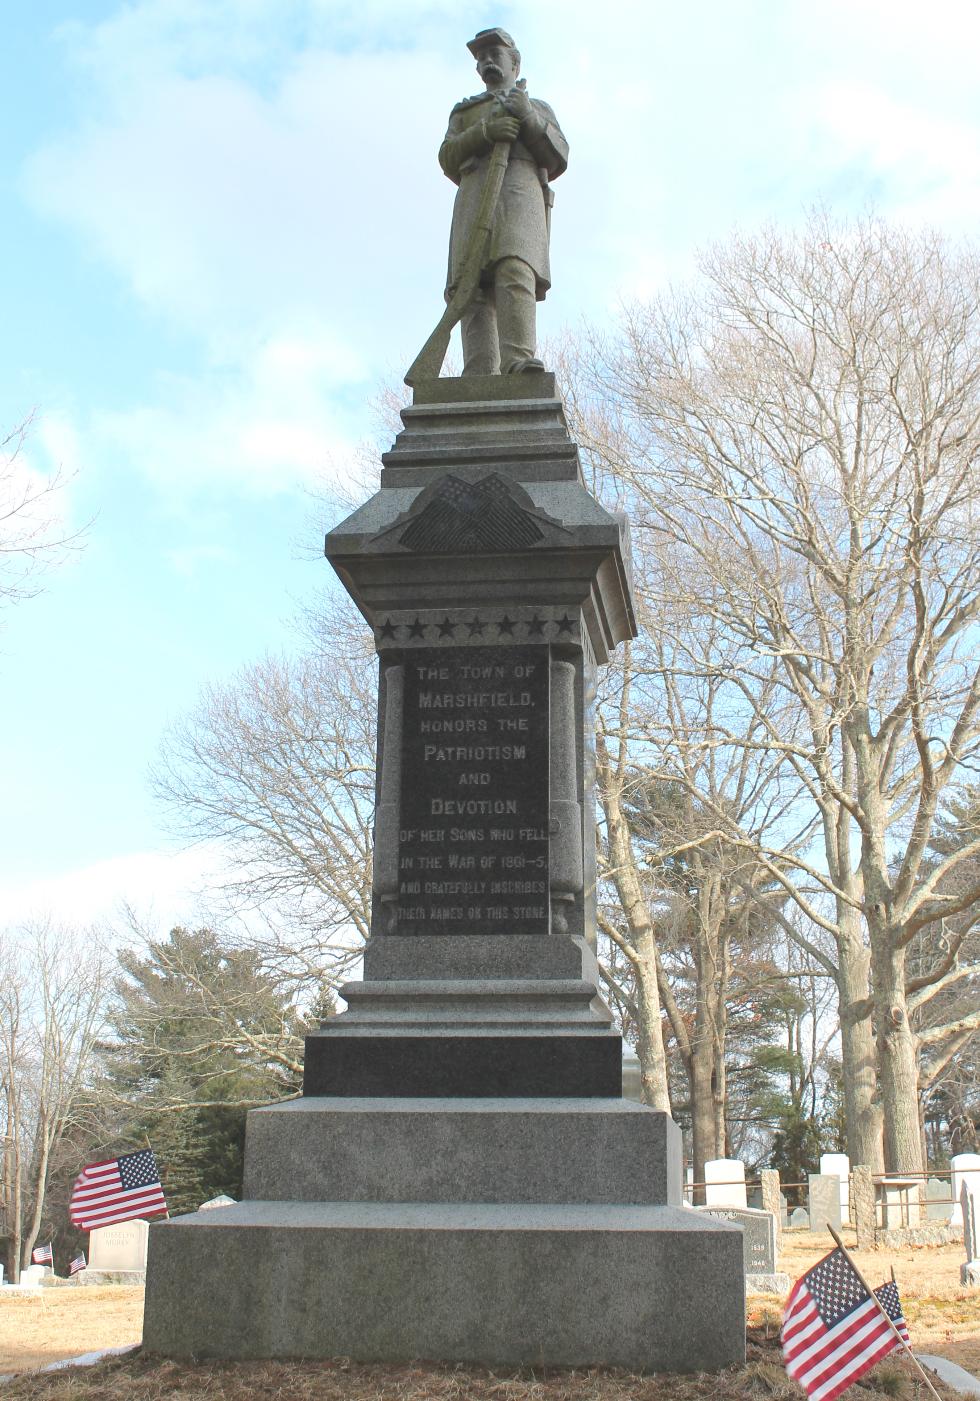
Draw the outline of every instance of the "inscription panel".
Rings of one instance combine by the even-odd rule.
[[[404,934],[547,934],[549,927],[549,648],[530,645],[509,647],[416,649],[405,659],[397,915],[392,932]]]
[[[745,1274],[770,1274],[776,1271],[776,1217],[768,1211],[719,1206],[699,1209],[709,1214],[732,1222],[743,1227],[743,1257]]]

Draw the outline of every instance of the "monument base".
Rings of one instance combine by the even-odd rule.
[[[784,1296],[789,1292],[791,1281],[789,1275],[783,1272],[762,1274],[748,1274],[745,1278],[746,1294],[773,1294]]]
[[[347,1356],[359,1361],[400,1362],[423,1358],[494,1365],[619,1366],[636,1372],[717,1370],[745,1357],[741,1232],[677,1207],[561,1204],[395,1203],[249,1201],[152,1225],[143,1347],[176,1357],[267,1358]]]
[[[102,1286],[106,1285],[133,1286],[140,1286],[146,1284],[146,1270],[102,1270],[86,1268],[72,1277],[72,1283],[81,1286]]]

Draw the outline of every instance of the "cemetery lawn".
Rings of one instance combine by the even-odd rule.
[[[801,1401],[803,1393],[784,1375],[778,1345],[781,1300],[750,1296],[748,1365],[717,1376],[636,1377],[619,1372],[553,1370],[520,1372],[433,1364],[398,1366],[352,1364],[342,1361],[182,1364],[136,1354],[110,1359],[88,1368],[39,1375],[27,1369],[105,1347],[127,1345],[141,1336],[143,1291],[137,1288],[68,1286],[47,1288],[39,1298],[7,1299],[0,1303],[0,1373],[24,1372],[2,1388],[2,1401],[169,1401],[380,1401],[620,1401],[752,1401]],[[872,1284],[885,1279],[893,1263],[916,1351],[943,1355],[980,1375],[980,1293],[959,1288],[962,1246],[859,1253],[855,1257]],[[918,1395],[905,1362],[890,1357],[849,1394],[856,1401],[875,1401],[886,1396],[911,1401]],[[780,1267],[796,1279],[831,1246],[805,1233],[784,1234]],[[936,1382],[942,1397],[956,1395]]]

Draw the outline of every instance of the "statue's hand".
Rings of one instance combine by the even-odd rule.
[[[516,118],[522,122],[534,114],[534,109],[524,86],[520,84],[505,98],[507,107]]]
[[[519,134],[520,121],[505,109],[501,108],[486,118],[484,124],[484,130],[488,140],[494,143],[499,141],[514,142]]]

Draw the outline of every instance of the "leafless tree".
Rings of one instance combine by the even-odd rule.
[[[38,593],[42,574],[63,560],[67,551],[78,543],[84,531],[65,529],[59,520],[58,495],[66,484],[65,474],[60,470],[50,475],[44,475],[30,468],[25,459],[24,447],[34,418],[29,417],[0,440],[0,604],[16,602]]]
[[[38,921],[20,930],[5,930],[0,949],[0,1133],[2,1137],[2,1172],[0,1176],[0,1233],[6,1237],[8,1270],[15,1283],[29,1261],[42,1224],[46,1191],[52,1159],[62,1139],[72,1130],[90,1069],[93,1049],[101,1027],[108,981],[106,961],[94,931],[69,930]]]
[[[372,831],[375,791],[376,672],[371,640],[359,620],[339,605],[320,612],[315,649],[294,659],[269,658],[245,669],[231,684],[207,689],[197,710],[173,729],[164,743],[154,782],[177,831],[194,840],[222,842],[231,866],[224,892],[239,905],[261,908],[268,916],[265,938],[268,963],[293,964],[303,978],[340,980],[368,936],[371,904]]]
[[[842,227],[818,212],[800,236],[739,237],[703,257],[696,289],[627,310],[620,340],[597,347],[599,390],[611,428],[591,445],[641,504],[640,530],[655,538],[663,567],[649,603],[651,614],[680,601],[714,622],[684,669],[734,685],[759,724],[752,737],[720,723],[718,741],[747,744],[779,762],[803,787],[819,824],[820,840],[809,853],[764,840],[753,843],[770,876],[815,926],[833,936],[835,955],[807,946],[838,985],[849,1148],[852,1159],[899,1171],[922,1168],[917,1092],[919,1048],[908,1001],[951,972],[950,951],[936,938],[932,965],[911,979],[906,954],[917,935],[938,931],[980,896],[980,882],[951,887],[948,877],[980,852],[980,839],[935,863],[926,857],[943,792],[976,770],[980,693],[975,626],[980,602],[980,511],[977,488],[980,421],[980,260],[971,248],[953,248],[933,233],[906,234],[873,219]],[[932,1048],[980,1024],[976,1009],[928,1032]],[[721,807],[715,817],[734,841],[744,838]],[[775,676],[781,703],[764,703]]]
[[[722,724],[730,731],[739,722],[726,708],[725,685],[719,678],[684,676],[679,661],[695,618],[683,619],[675,608],[669,618],[647,619],[641,641],[618,654],[600,691],[596,744],[604,877],[618,894],[617,908],[600,908],[600,926],[629,971],[644,1099],[655,1107],[668,1108],[664,1030],[675,1043],[689,1090],[694,1174],[700,1183],[705,1160],[726,1155],[727,1119],[728,1010],[735,960],[748,961],[750,947],[772,911],[760,894],[774,882],[752,846],[777,829],[788,846],[800,843],[801,832],[789,833],[796,789],[752,739],[760,725],[755,713],[743,709],[739,745],[719,737]],[[675,984],[664,950],[683,950],[685,993]],[[622,979],[609,967],[603,973],[615,996],[622,998]]]

